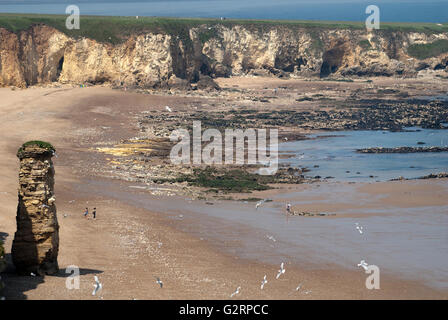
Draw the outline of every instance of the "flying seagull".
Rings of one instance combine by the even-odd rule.
[[[302,283],[300,283],[296,288],[295,290],[298,291],[301,289],[302,285]]]
[[[160,285],[160,288],[163,288],[163,283],[160,279],[159,277],[155,277],[156,279],[156,283]]]
[[[261,200],[257,202],[255,207],[256,209],[257,210],[259,206],[261,206],[265,201],[266,200]]]
[[[102,285],[99,281],[98,277],[95,274],[94,278],[95,284],[93,284],[94,288],[93,292],[92,293],[93,296],[96,295],[97,292],[102,289]]]
[[[230,299],[231,298],[235,295],[240,293],[240,291],[241,287],[238,287],[235,292],[230,295]]]
[[[272,242],[276,242],[276,239],[271,235],[267,235],[267,237],[268,239],[274,241]]]
[[[363,234],[363,227],[358,224],[360,223],[355,223],[356,227],[356,229],[360,232],[358,233]]]
[[[261,290],[265,289],[264,288],[264,285],[268,282],[266,278],[268,276],[265,275],[263,280],[262,281],[261,286]]]
[[[278,270],[278,275],[277,273],[276,279],[278,279],[281,275],[285,273],[284,264],[282,261],[280,268],[280,270]]]
[[[361,260],[359,264],[356,266],[361,267],[366,271],[368,270],[368,264],[364,261],[366,260]]]
[[[308,290],[303,293],[306,294],[306,295],[312,292],[311,290]]]

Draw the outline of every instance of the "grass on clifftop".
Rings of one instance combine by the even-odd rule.
[[[441,39],[429,44],[415,44],[408,47],[408,54],[413,57],[419,59],[425,59],[438,56],[439,55],[448,52],[448,40]]]
[[[190,41],[188,29],[202,25],[223,25],[227,26],[240,25],[264,30],[271,26],[282,26],[292,28],[329,29],[365,29],[364,22],[311,21],[291,20],[255,20],[229,19],[225,20],[206,18],[175,18],[153,17],[130,17],[108,16],[94,16],[80,15],[80,30],[68,30],[65,26],[67,15],[18,14],[10,14],[0,13],[0,26],[14,32],[19,32],[37,24],[44,24],[55,28],[74,38],[84,37],[93,39],[101,42],[120,43],[130,35],[146,32],[160,32],[177,36],[186,41]],[[448,32],[448,24],[440,26],[434,23],[382,23],[380,32],[389,31],[410,31],[432,33]],[[199,36],[203,42],[216,35],[213,31]]]
[[[37,146],[44,149],[55,152],[55,149],[50,143],[42,141],[36,140],[32,140],[34,141],[30,141],[26,142],[19,148],[17,152],[17,156],[19,157],[19,156],[27,146]]]

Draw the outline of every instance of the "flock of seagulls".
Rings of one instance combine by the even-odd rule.
[[[278,270],[278,275],[277,273],[276,279],[280,279],[279,278],[283,273],[284,275],[286,271],[283,261],[280,266],[280,270]],[[263,290],[265,286],[268,282],[267,277],[265,274],[261,282],[260,289]],[[241,287],[238,287],[230,296],[230,298],[232,298],[236,295],[240,293],[241,289]],[[300,283],[295,289],[295,291],[299,291],[302,288],[303,284],[304,283]],[[308,290],[304,292],[304,294],[308,294],[312,292],[311,290]]]

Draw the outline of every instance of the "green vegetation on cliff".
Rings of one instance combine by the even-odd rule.
[[[408,53],[409,55],[418,59],[425,59],[438,56],[439,55],[448,52],[448,40],[443,39],[427,44],[415,44],[408,47]]]
[[[26,30],[33,25],[44,24],[55,28],[74,38],[87,37],[101,42],[120,43],[130,35],[148,32],[160,32],[176,36],[189,42],[189,29],[203,25],[224,25],[230,27],[234,25],[243,25],[249,28],[254,28],[261,30],[274,26],[281,26],[290,28],[327,29],[365,29],[364,22],[313,21],[287,20],[253,20],[229,19],[222,21],[218,19],[194,18],[173,18],[151,17],[129,17],[107,16],[92,16],[80,15],[80,30],[68,30],[65,26],[67,15],[16,14],[2,14],[0,16],[0,26],[14,32]],[[448,32],[448,24],[440,26],[433,23],[382,23],[379,32],[396,31],[408,32],[409,31],[435,33]],[[212,30],[199,36],[203,42],[217,34]]]
[[[41,148],[45,149],[49,151],[55,152],[55,149],[50,143],[42,141],[36,140],[32,140],[34,141],[29,141],[24,143],[18,150],[17,152],[17,156],[20,157],[20,155],[23,151],[25,147],[30,146],[37,146]]]

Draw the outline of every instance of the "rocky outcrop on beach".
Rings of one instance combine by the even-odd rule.
[[[371,148],[357,149],[356,151],[359,153],[412,153],[433,152],[448,152],[448,147],[438,147],[432,146],[430,147],[397,147],[393,148],[377,147]]]
[[[417,179],[437,179],[448,178],[448,172],[442,172],[440,173],[435,173],[420,177]]]
[[[59,243],[59,226],[57,221],[54,190],[54,167],[51,159],[54,153],[54,149],[51,145],[41,142],[33,141],[23,145],[16,154],[20,160],[17,218],[17,230],[14,237],[11,254],[13,262],[19,274],[53,274],[58,272],[58,264],[57,260]]]
[[[255,25],[214,23],[193,27],[183,36],[161,31],[132,34],[119,43],[103,42],[87,38],[74,38],[45,24],[33,25],[28,29],[16,33],[0,27],[0,86],[12,86],[25,87],[31,85],[53,82],[80,84],[90,83],[94,84],[107,82],[117,86],[146,88],[171,87],[191,88],[189,84],[199,82],[199,87],[217,89],[212,79],[202,77],[222,77],[263,72],[280,77],[287,75],[311,77],[344,76],[415,76],[423,69],[444,71],[448,69],[448,53],[420,60],[412,57],[407,50],[411,45],[429,44],[442,40],[448,40],[448,32],[416,32],[397,30],[368,30],[347,28],[310,27],[278,24]]]

